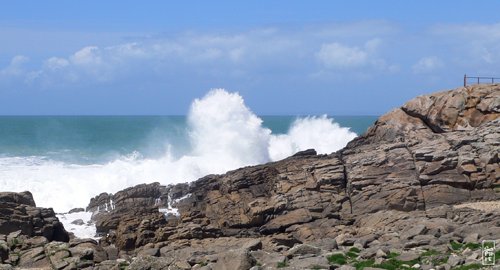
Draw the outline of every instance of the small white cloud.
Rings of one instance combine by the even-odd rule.
[[[71,62],[75,64],[76,65],[83,65],[81,66],[90,65],[97,65],[102,63],[102,61],[99,48],[95,46],[87,46],[76,52],[70,58]]]
[[[379,38],[367,40],[362,47],[354,46],[351,47],[337,42],[330,43],[322,45],[320,50],[316,54],[317,60],[327,68],[350,68],[359,67],[367,65],[371,65],[377,68],[385,68],[386,65],[385,60],[376,58],[375,56],[382,42]]]
[[[498,63],[500,59],[500,23],[488,24],[479,24],[443,24],[434,26],[430,31],[434,40],[446,40],[447,46],[453,47],[453,49],[457,55],[458,62],[467,67],[474,65],[479,68],[484,68],[484,64],[491,65],[496,70],[498,70]]]
[[[360,66],[365,64],[368,57],[366,52],[361,49],[357,47],[352,47],[346,46],[336,42],[333,43],[323,44],[320,50],[316,55],[317,59],[326,67],[331,68],[348,68]]]
[[[0,75],[5,76],[19,76],[24,74],[25,72],[23,66],[25,63],[29,62],[29,58],[25,56],[21,55],[17,55],[12,58],[10,64],[6,67],[5,68],[0,70]]]
[[[20,66],[25,63],[29,61],[29,58],[25,56],[21,55],[18,55],[12,58],[10,66]]]
[[[444,64],[439,58],[432,56],[428,57],[425,57],[421,58],[418,62],[414,64],[412,68],[414,73],[422,73],[431,72],[441,68],[445,65]]]
[[[51,70],[56,70],[61,69],[66,67],[70,64],[68,60],[63,58],[56,57],[52,57],[48,59],[47,59],[44,64],[45,67]]]

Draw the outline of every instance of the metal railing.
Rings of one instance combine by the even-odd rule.
[[[494,81],[500,82],[500,78],[490,77],[475,77],[467,76],[465,73],[464,78],[464,87],[466,87],[471,79],[473,79],[473,82],[477,82],[477,84],[480,84],[481,82],[485,83],[489,83],[493,84],[496,82]]]

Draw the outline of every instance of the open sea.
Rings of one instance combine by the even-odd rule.
[[[75,207],[86,207],[91,197],[104,192],[115,192],[135,184],[157,182],[165,184],[192,181],[210,173],[221,173],[244,166],[278,160],[305,149],[314,148],[320,153],[330,153],[339,149],[374,123],[376,116],[256,116],[245,104],[240,95],[219,90],[211,92],[203,98],[194,101],[187,115],[183,116],[0,116],[0,191],[31,191],[38,206],[53,207],[56,212],[64,212]]]

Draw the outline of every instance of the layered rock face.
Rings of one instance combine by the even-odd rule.
[[[188,184],[163,186],[158,183],[140,185],[112,194],[104,193],[92,199],[86,210],[94,212],[93,219],[102,238],[90,248],[95,256],[89,266],[99,269],[113,269],[127,264],[130,269],[256,269],[328,269],[338,267],[342,264],[376,266],[386,269],[404,269],[399,264],[393,268],[384,268],[389,263],[405,262],[421,269],[443,268],[447,269],[463,264],[477,263],[481,256],[476,244],[482,240],[500,240],[500,172],[498,152],[500,148],[500,85],[477,85],[419,97],[384,115],[363,135],[350,142],[344,149],[329,155],[317,155],[314,150],[307,150],[281,161],[238,169],[222,175],[210,175]],[[19,194],[18,202],[27,201]]]
[[[0,192],[0,269],[2,269],[2,263],[19,266],[21,269],[26,268],[41,268],[46,267],[50,268],[51,264],[49,259],[46,255],[46,250],[44,246],[48,247],[50,241],[69,242],[69,235],[57,218],[52,208],[43,208],[37,207],[30,192],[15,193],[11,192]]]
[[[500,141],[500,102],[499,85],[485,86],[478,85],[416,98],[380,118],[366,134],[356,139],[341,151],[346,168],[348,187],[354,212],[372,212],[386,208],[407,211],[472,200],[492,200],[499,198],[493,187],[498,186],[500,176],[498,152]]]
[[[11,233],[15,233],[24,235],[28,237],[41,236],[45,237],[49,241],[69,241],[69,236],[55,214],[52,208],[41,208],[36,206],[31,193],[29,192],[16,193],[10,192],[0,192],[0,234],[7,235]]]
[[[349,143],[347,147],[334,154],[319,156],[310,152],[302,153],[279,162],[239,169],[220,176],[208,176],[190,184],[164,189],[167,193],[175,189],[175,194],[163,195],[175,199],[189,194],[191,195],[176,204],[181,214],[178,227],[185,228],[185,224],[201,226],[200,238],[204,235],[203,228],[209,228],[210,234],[230,236],[237,235],[248,235],[257,236],[294,231],[299,240],[318,239],[328,234],[328,230],[314,231],[315,225],[325,223],[330,227],[348,222],[351,217],[386,210],[413,211],[470,201],[487,200],[497,200],[500,181],[498,150],[500,146],[500,85],[486,86],[479,85],[416,98],[383,116],[362,136]],[[169,239],[182,237],[174,233]]]
[[[99,209],[115,200],[116,208],[96,214],[98,230],[102,232],[113,232],[106,240],[108,244],[115,244],[121,251],[146,249],[150,253],[168,256],[177,242],[188,241],[192,247],[194,238],[202,240],[229,237],[262,239],[267,247],[274,250],[287,249],[298,243],[315,242],[344,235],[352,245],[356,238],[353,234],[364,237],[375,231],[384,235],[387,224],[379,223],[370,230],[366,229],[365,219],[389,215],[406,219],[399,227],[410,229],[414,222],[425,222],[432,215],[441,218],[453,215],[452,207],[435,214],[439,207],[468,202],[498,200],[500,179],[498,151],[500,142],[500,85],[478,85],[416,98],[383,116],[362,136],[349,143],[344,149],[330,155],[318,155],[312,150],[304,151],[282,161],[239,169],[222,175],[210,175],[191,183],[165,187],[158,184],[142,185],[111,195],[102,195],[94,199],[90,206],[101,200]],[[155,207],[174,207],[178,209],[180,216],[169,216],[166,221],[155,211]],[[458,222],[437,223],[441,225],[429,225],[425,228],[446,227],[459,228]],[[405,237],[392,243],[392,247],[404,247],[402,241],[412,237]],[[433,242],[426,239],[409,245],[428,245]],[[499,232],[484,228],[484,237]],[[419,213],[408,216],[404,212]],[[363,228],[361,231],[345,228]]]

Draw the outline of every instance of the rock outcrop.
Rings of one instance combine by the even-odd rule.
[[[16,193],[12,192],[0,192],[0,235],[8,235],[17,232],[28,237],[41,236],[45,237],[48,241],[69,241],[69,236],[55,214],[52,208],[41,208],[36,206],[31,193],[29,192]]]
[[[354,140],[341,152],[346,166],[348,187],[354,212],[374,212],[384,208],[408,211],[473,200],[494,200],[499,198],[494,188],[499,182],[498,150],[500,146],[500,102],[499,85],[493,86],[474,86],[417,98],[381,117],[368,131],[365,135]]]
[[[131,269],[326,269],[332,268],[351,269],[347,264],[388,269],[416,268],[421,269],[447,269],[464,264],[476,264],[481,258],[478,243],[483,240],[500,240],[500,172],[498,152],[500,148],[500,84],[472,86],[415,98],[402,106],[382,116],[366,133],[352,141],[343,149],[329,155],[317,155],[314,150],[304,151],[281,161],[238,169],[222,175],[209,175],[191,183],[166,186],[157,183],[135,186],[113,194],[104,193],[92,199],[86,210],[94,212],[93,218],[101,238],[99,242],[82,240],[57,247],[63,253],[55,259],[42,255],[42,250],[52,250],[49,242],[42,241],[18,258],[2,260],[7,263],[20,265],[24,262],[36,263],[44,258],[59,269],[81,266],[82,261],[97,269],[112,269],[127,266]],[[30,196],[20,194],[9,196],[12,205],[31,205]],[[0,237],[0,255],[12,257],[12,247],[2,253]],[[36,236],[35,227],[22,232]]]

